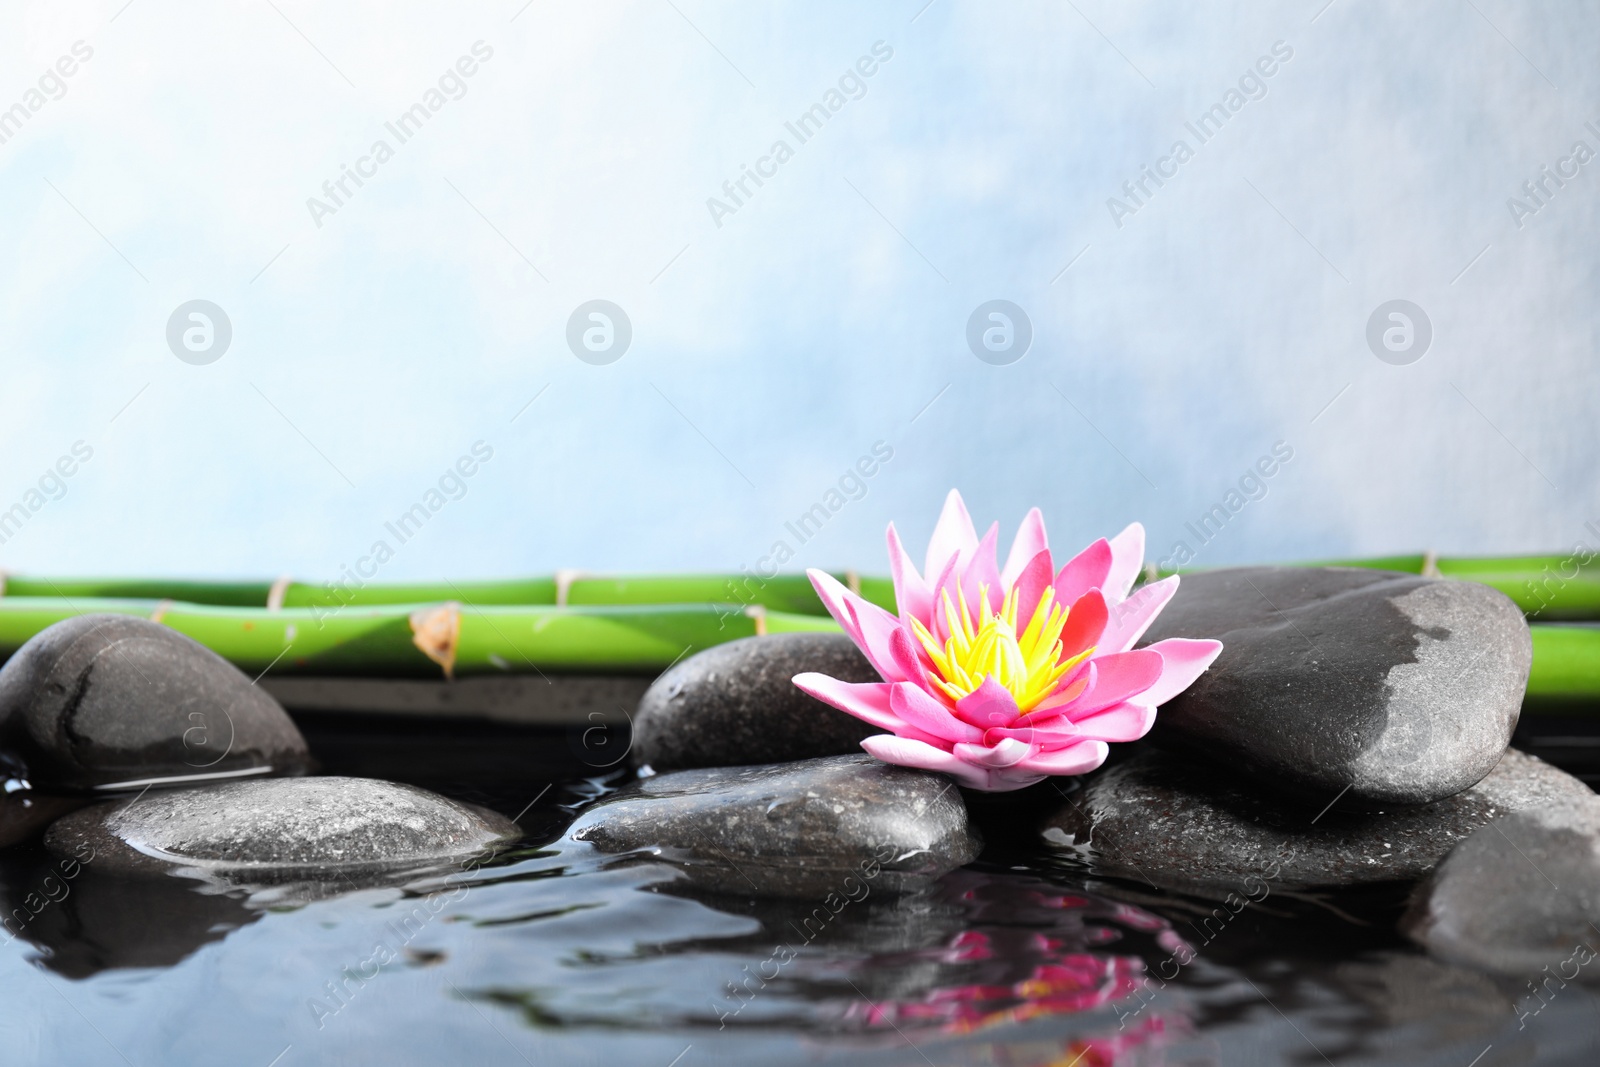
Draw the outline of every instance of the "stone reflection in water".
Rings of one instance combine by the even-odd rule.
[[[364,890],[385,889],[423,900],[430,914],[438,912],[449,898],[439,887],[470,877],[497,858],[490,850],[458,863],[320,870],[311,878],[303,870],[262,868],[248,872],[166,863],[128,870],[83,841],[72,851],[31,849],[9,853],[0,864],[0,919],[8,935],[33,944],[43,965],[68,978],[82,979],[110,969],[174,967],[206,944],[223,940],[234,931],[257,921],[270,909],[294,908]]]
[[[80,861],[36,855],[24,858],[8,857],[0,870],[0,902],[4,903],[6,931],[36,947],[42,965],[70,979],[85,979],[108,969],[167,967],[175,965],[206,944],[222,940],[234,930],[256,921],[262,912],[247,905],[244,891],[222,892],[186,879],[171,877],[132,877],[96,871],[92,852]]]

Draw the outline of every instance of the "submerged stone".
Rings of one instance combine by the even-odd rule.
[[[1097,775],[1045,822],[1040,833],[1046,846],[1078,854],[1101,870],[1170,887],[1200,886],[1237,887],[1253,877],[1287,889],[1417,880],[1434,867],[1456,844],[1497,816],[1593,794],[1583,782],[1529,755],[1508,749],[1495,769],[1478,785],[1435,804],[1380,813],[1318,812],[1292,808],[1234,784],[1221,784],[1214,768],[1196,769],[1190,760],[1160,751],[1146,751]]]
[[[882,680],[847,635],[827,633],[788,633],[740,639],[698,653],[662,674],[647,691],[633,720],[633,762],[661,771],[706,767],[759,764],[858,753],[860,740],[881,731],[800,691],[792,682],[794,675],[813,670],[851,683]]]
[[[26,642],[0,669],[0,743],[9,772],[38,788],[91,790],[241,777],[304,774],[311,762],[304,738],[282,707],[240,670],[197,642],[162,625],[140,618],[102,614],[80,616],[51,625]]]
[[[1154,743],[1224,762],[1257,783],[1298,799],[1314,812],[1338,798],[1340,807],[1370,810],[1431,803],[1471,787],[1495,767],[1515,728],[1531,661],[1531,640],[1524,616],[1510,599],[1485,585],[1355,568],[1252,567],[1185,575],[1177,593],[1149,630],[1146,643],[1170,637],[1216,638],[1225,644],[1219,659],[1189,689],[1164,705],[1150,736]]]
[[[1600,983],[1600,837],[1600,798],[1592,794],[1499,817],[1461,841],[1415,892],[1401,926],[1406,935],[1439,957],[1487,971],[1533,978],[1543,997],[1571,981]]]
[[[649,777],[583,813],[567,834],[606,853],[640,852],[675,863],[701,886],[739,895],[823,897],[831,893],[847,899],[857,892],[899,892],[920,887],[977,857],[982,842],[969,825],[961,793],[947,777],[885,764],[863,754],[748,767],[689,770]]]
[[[340,879],[363,873],[436,866],[479,855],[514,841],[521,834],[516,825],[502,816],[407,785],[360,778],[318,777],[225,783],[173,790],[151,790],[136,798],[95,805],[59,819],[45,834],[45,846],[56,855],[92,856],[96,870],[167,871],[175,865],[200,869],[236,883]]]

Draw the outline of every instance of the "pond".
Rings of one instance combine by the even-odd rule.
[[[567,731],[355,714],[300,714],[297,718],[325,772],[407,781],[516,817],[528,838],[486,865],[413,884],[296,896],[278,889],[227,892],[189,878],[123,879],[82,863],[68,878],[36,842],[0,852],[0,879],[14,935],[0,952],[0,1042],[6,1064],[523,1064],[902,1064],[1088,1067],[1092,1065],[1433,1064],[1449,1067],[1595,1062],[1600,1042],[1600,997],[1573,983],[1536,996],[1527,988],[1434,961],[1393,932],[1408,887],[1380,886],[1335,894],[1290,894],[1262,882],[1233,906],[1108,877],[1031,846],[1029,827],[986,824],[983,857],[920,891],[892,896],[863,883],[820,900],[758,899],[701,892],[656,856],[603,856],[560,836],[576,810],[621,785],[631,772],[596,769]],[[1600,739],[1564,721],[1528,718],[1517,742],[1593,781]]]

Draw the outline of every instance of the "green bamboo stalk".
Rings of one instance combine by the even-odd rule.
[[[1414,574],[1434,573],[1442,577],[1473,581],[1493,587],[1513,600],[1532,620],[1549,621],[1600,620],[1600,555],[1582,563],[1580,553],[1561,555],[1538,555],[1511,557],[1431,557],[1424,554],[1296,562],[1292,566],[1333,566],[1378,569]],[[1161,571],[1159,575],[1198,572],[1208,568]]]
[[[337,583],[286,582],[278,591],[280,607],[335,609],[456,601],[476,606],[582,606],[733,603],[758,605],[777,612],[822,615],[824,608],[804,574],[782,574],[767,578],[746,574],[606,576],[581,575],[459,582],[386,583],[364,582],[349,573]],[[1600,620],[1600,559],[1584,564],[1577,553],[1544,556],[1435,558],[1422,554],[1306,562],[1291,565],[1375,568],[1477,581],[1503,591],[1531,618],[1541,621]],[[6,575],[0,587],[4,597],[129,598],[255,608],[268,605],[277,583],[260,581],[212,581],[106,578],[76,579]],[[866,599],[893,611],[893,586],[888,578],[835,573],[840,582],[854,582]]]
[[[0,600],[0,658],[7,657],[37,632],[68,617],[97,612],[152,617],[203,644],[249,673],[441,677],[445,667],[418,645],[413,619],[445,609],[441,603],[353,607],[330,613],[317,608],[268,609],[181,604],[151,599],[5,597]],[[454,675],[514,672],[654,672],[705,648],[760,632],[837,631],[836,623],[824,616],[745,609],[738,605],[461,606],[451,668]],[[1533,624],[1534,661],[1527,694],[1533,701],[1600,701],[1600,627],[1564,624]]]
[[[0,657],[8,656],[37,632],[64,619],[96,611],[153,618],[220,654],[248,673],[441,677],[448,672],[440,659],[432,657],[418,644],[413,618],[450,610],[440,603],[348,608],[330,613],[317,608],[264,609],[106,598],[65,599],[9,597],[0,599]],[[656,672],[683,657],[727,641],[756,634],[839,629],[828,617],[744,609],[738,605],[691,604],[650,606],[460,606],[449,672],[455,675],[537,671]]]
[[[1527,688],[1527,697],[1533,701],[1586,703],[1592,706],[1600,699],[1600,627],[1538,624],[1531,627],[1533,638],[1533,664]]]
[[[335,609],[456,601],[475,606],[531,606],[544,605],[595,606],[734,603],[756,605],[778,612],[823,615],[825,609],[805,574],[782,574],[767,578],[752,575],[592,576],[575,574],[570,576],[483,581],[356,584],[359,579],[347,578],[337,583],[284,582],[278,606]],[[258,581],[211,581],[103,578],[75,579],[6,575],[1,584],[4,598],[22,597],[86,599],[126,598],[241,607],[266,607],[277,583]],[[834,575],[842,582],[856,581],[864,598],[890,609],[895,605],[892,583],[888,578],[855,577],[842,573]]]

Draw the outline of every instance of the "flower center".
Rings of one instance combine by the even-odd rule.
[[[947,587],[942,594],[942,606],[950,636],[942,646],[920,621],[912,619],[913,630],[939,674],[930,680],[953,701],[959,701],[980,687],[989,676],[1011,693],[1022,713],[1030,712],[1049,696],[1063,676],[1093,653],[1092,647],[1062,662],[1060,637],[1069,609],[1054,602],[1054,588],[1046,587],[1023,633],[1017,633],[1018,609],[1017,588],[1012,586],[998,612],[990,611],[986,585],[979,588],[980,619],[975,623],[964,596],[958,591],[959,613]]]

